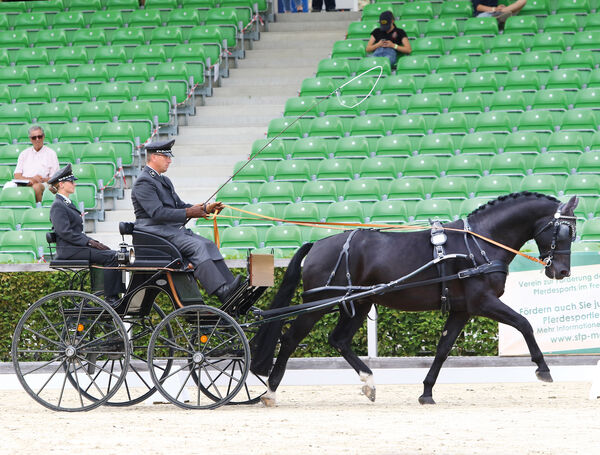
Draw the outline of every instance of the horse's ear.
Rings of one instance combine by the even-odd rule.
[[[574,196],[566,203],[565,207],[565,211],[570,211],[572,214],[578,204],[579,200],[576,196]]]

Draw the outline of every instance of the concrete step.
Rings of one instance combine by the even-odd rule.
[[[334,42],[345,38],[346,31],[345,30],[317,31],[310,32],[310,40],[306,41],[306,32],[285,31],[281,32],[270,32],[266,34],[266,38],[255,43],[252,50],[252,54],[257,51],[264,50],[273,50],[279,53],[291,51],[295,53],[299,47],[299,43],[302,43],[301,49],[305,50],[316,49],[322,49],[321,43]]]
[[[285,95],[273,96],[247,96],[243,97],[235,96],[228,96],[225,94],[220,93],[218,97],[206,98],[206,106],[258,106],[264,104],[271,104],[284,106],[286,101],[290,97]],[[193,120],[193,117],[189,118]]]
[[[305,23],[328,22],[349,22],[362,20],[361,19],[362,12],[359,11],[355,12],[341,12],[343,11],[329,12],[324,11],[317,13],[291,14],[275,14],[275,24],[280,23]]]
[[[256,88],[260,87],[277,88],[283,87],[289,90],[293,90],[295,87],[299,87],[302,81],[306,76],[304,72],[286,76],[280,76],[274,70],[270,75],[266,75],[262,77],[248,77],[243,73],[241,73],[234,78],[230,78],[225,80],[219,89],[219,93],[222,91],[227,93],[228,89],[236,87],[249,87]],[[219,94],[215,94],[215,96],[219,96]],[[253,93],[251,91],[247,93]]]
[[[335,31],[343,33],[347,32],[348,24],[353,21],[321,21],[311,22],[307,21],[305,22],[277,22],[269,24],[269,32],[264,34],[267,36],[272,32],[290,33],[301,32],[319,32],[324,30],[331,31]],[[303,40],[307,38],[304,36]]]
[[[201,165],[208,166],[226,164],[233,166],[236,162],[247,157],[250,151],[246,142],[238,144],[231,144],[227,146],[220,144],[203,144],[192,147],[184,146],[179,147],[176,145],[173,149],[174,157],[170,169],[174,167],[192,165]]]
[[[220,128],[201,128],[185,127],[180,129],[180,134],[177,140],[179,145],[194,145],[205,144],[222,145],[224,148],[230,144],[238,144],[247,143],[265,137],[267,129],[267,124],[262,127],[233,127],[229,126]]]

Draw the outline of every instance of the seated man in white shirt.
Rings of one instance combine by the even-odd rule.
[[[44,130],[39,126],[32,126],[29,130],[29,136],[32,143],[32,147],[27,148],[20,153],[14,175],[15,180],[28,181],[28,186],[32,186],[35,192],[36,202],[41,202],[44,189],[48,186],[47,182],[50,177],[59,170],[59,165],[56,152],[50,148],[44,145]],[[16,186],[15,181],[6,183],[5,187]]]

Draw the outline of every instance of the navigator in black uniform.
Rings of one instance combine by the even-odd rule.
[[[228,268],[216,244],[210,240],[195,234],[184,226],[189,218],[207,217],[207,215],[223,208],[220,202],[193,205],[183,202],[176,193],[172,182],[164,174],[170,165],[172,156],[171,149],[175,140],[150,143],[146,146],[147,164],[136,179],[132,189],[132,201],[136,218],[135,225],[136,229],[161,236],[176,246],[181,253],[194,267],[194,276],[199,281],[209,294],[215,294],[223,303],[242,283],[242,276],[234,277]]]
[[[49,188],[56,196],[50,211],[50,217],[56,236],[56,259],[71,260],[86,260],[93,264],[99,264],[105,266],[114,267],[118,266],[117,252],[109,249],[109,247],[87,236],[84,232],[83,215],[68,197],[75,192],[75,182],[76,178],[72,173],[71,163],[64,167],[60,169],[48,180]],[[105,300],[112,305],[118,300],[118,295],[122,290],[121,271],[108,269],[104,273],[104,284]]]

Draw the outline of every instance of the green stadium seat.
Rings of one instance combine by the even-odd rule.
[[[15,55],[15,64],[18,65],[30,66],[34,66],[49,65],[49,60],[48,55],[46,49],[42,48],[24,48],[17,51]]]
[[[310,202],[327,204],[338,201],[337,192],[337,188],[334,182],[321,180],[322,181],[311,181],[304,184],[300,191],[300,199],[304,202]]]
[[[410,19],[406,20],[400,18],[395,21],[396,27],[403,29],[408,36],[409,40],[413,40],[417,38],[422,36],[420,24],[425,24],[422,22]],[[379,26],[378,22],[377,20],[375,28]]]
[[[22,13],[26,12],[28,4],[22,0],[18,2],[3,2],[0,6],[0,13],[3,13],[7,15],[13,13]]]
[[[292,117],[285,117],[283,118],[277,118],[270,121],[269,123],[267,135],[268,138],[280,137],[285,138],[298,138],[303,137],[304,133],[300,122],[295,122],[296,118]]]
[[[363,178],[347,182],[344,188],[344,201],[376,202],[381,200],[382,191],[378,180],[373,178]]]
[[[518,124],[518,131],[532,131],[540,133],[552,133],[555,129],[555,122],[553,117],[549,111],[537,110],[533,111],[525,111],[520,117]]]
[[[506,139],[503,149],[504,153],[532,154],[535,155],[542,152],[542,146],[540,140],[540,134],[535,131],[519,131],[509,135]]]
[[[485,111],[485,105],[482,96],[476,92],[460,92],[452,95],[450,99],[448,110],[450,112],[461,112],[467,114],[478,114]]]
[[[403,134],[415,136],[421,136],[427,134],[428,130],[427,126],[425,122],[424,116],[418,115],[403,115],[395,118],[392,127],[392,134]]]
[[[490,47],[490,53],[497,53],[503,52],[520,54],[526,51],[526,47],[525,42],[523,37],[517,34],[502,34],[498,35],[491,40]]]
[[[6,208],[0,208],[0,231],[10,231],[16,229],[16,224],[14,214],[12,209]]]
[[[551,71],[554,66],[552,58],[550,52],[542,51],[537,52],[530,52],[522,55],[518,67],[520,71],[528,70],[541,71]]]
[[[391,75],[391,71],[390,60],[385,57],[370,57],[362,58],[359,62],[355,72],[360,75],[360,74],[365,73],[365,77],[375,77],[379,75],[379,72],[374,68],[380,65],[381,69],[381,73],[383,77]]]
[[[576,109],[594,109],[598,107],[600,99],[600,88],[593,87],[584,89],[578,91],[576,95],[572,106]]]
[[[100,47],[96,50],[93,60],[95,64],[100,65],[113,64],[117,64],[126,63],[128,59],[126,55],[125,49],[123,46],[115,45],[110,46],[106,46]]]
[[[292,149],[292,159],[326,159],[330,156],[327,147],[326,139],[318,137],[301,138],[294,142]]]
[[[362,14],[362,21],[378,21],[381,14],[382,13],[387,10],[392,11],[392,5],[386,2],[384,3],[380,3],[368,4],[364,6]]]
[[[431,135],[425,136],[420,140],[417,151],[419,155],[424,155],[453,156],[456,150],[452,136],[447,134],[435,134]]]
[[[129,85],[125,82],[117,82],[111,83],[101,84],[96,94],[96,101],[128,101],[131,99],[131,95]]]
[[[62,167],[68,163],[75,163],[76,159],[73,147],[73,145],[69,143],[53,143],[52,148],[56,152],[59,163]]]
[[[588,14],[585,18],[584,31],[596,31],[600,30],[600,12],[597,7],[596,12],[597,13],[592,14]]]
[[[216,195],[216,199],[228,205],[247,205],[252,203],[252,196],[251,187],[246,183],[233,182],[227,184],[220,189]]]
[[[146,82],[149,80],[149,76],[148,71],[146,65],[142,64],[132,63],[134,64],[122,64],[118,66],[114,74],[114,80],[117,82]]]
[[[415,209],[415,213],[413,221],[417,222],[422,221],[429,221],[430,219],[437,220],[444,222],[448,222],[453,220],[452,208],[450,201],[442,199],[427,199],[417,202]]]
[[[597,88],[600,87],[600,68],[592,71],[587,82],[587,88],[591,88],[593,87]]]
[[[430,62],[428,57],[423,55],[412,55],[408,56],[405,56],[399,59],[396,64],[396,75],[404,75],[421,76],[429,74],[431,70]],[[386,84],[389,78],[386,78]]]
[[[490,105],[490,111],[524,112],[527,108],[527,104],[521,91],[515,90],[506,90],[504,91],[498,92],[492,97]]]
[[[564,111],[568,109],[569,105],[568,99],[565,91],[558,89],[547,89],[536,92],[533,102],[532,109],[536,109],[556,111]]]
[[[283,225],[273,226],[266,230],[265,245],[267,247],[283,249],[290,249],[294,250],[301,246],[303,242],[302,237],[302,228],[299,226],[291,224],[285,224]]]
[[[178,7],[178,0],[146,0],[145,7],[150,8],[162,10],[170,10],[174,9]]]
[[[385,78],[381,86],[381,93],[386,94],[390,94],[403,96],[406,95],[411,95],[415,94],[417,90],[415,81],[413,76],[409,75],[397,75]]]
[[[111,45],[113,46],[117,45],[134,46],[144,44],[146,40],[143,31],[141,27],[130,27],[125,28],[121,28],[114,31],[111,38]],[[130,21],[133,16],[135,12],[130,16]]]
[[[101,0],[69,0],[68,5],[69,11],[94,12],[98,10],[102,9]]]
[[[323,117],[318,117],[310,121],[308,135],[311,137],[338,138],[344,136],[344,126],[340,118],[333,116],[327,116]]]
[[[267,182],[260,186],[258,194],[258,200],[261,202],[276,204],[286,204],[296,202],[296,193],[294,185],[292,182],[284,181],[275,181],[273,182]]]
[[[570,50],[562,53],[558,65],[558,69],[572,69],[589,71],[593,70],[595,66],[595,62],[594,57],[592,51],[582,50]]]
[[[511,153],[502,153],[504,154],[496,155],[491,158],[489,165],[489,171],[491,175],[525,176],[528,170],[526,162],[522,155]]]
[[[77,67],[74,72],[74,78],[77,82],[94,83],[105,83],[109,81],[109,76],[105,65],[101,64],[93,64],[89,65],[81,65]]]
[[[466,19],[472,17],[472,4],[470,1],[460,0],[455,1],[453,0],[449,0],[443,2],[441,10],[439,16],[443,18],[462,19]]]
[[[161,16],[159,11],[154,9],[137,9],[131,13],[127,19],[127,21],[129,28],[136,27],[144,27],[153,28],[158,27],[162,25],[162,21]]]
[[[419,155],[417,156],[411,156],[404,161],[404,168],[402,173],[402,177],[436,178],[440,176],[440,158],[435,156],[425,155]]]
[[[168,24],[171,26],[188,27],[192,27],[200,24],[200,17],[197,10],[192,8],[183,8],[179,9],[174,9],[168,14],[166,22]]]
[[[454,38],[459,34],[458,28],[456,22],[449,18],[440,18],[438,19],[434,19],[427,22],[425,34],[426,36],[431,37]]]
[[[544,23],[544,32],[552,32],[569,33],[573,33],[578,31],[579,27],[575,14],[554,14],[547,17]],[[541,1],[539,0],[533,0],[536,1]]]
[[[454,39],[450,44],[451,45],[450,54],[467,54],[473,56],[477,55],[481,55],[485,53],[484,43],[482,39],[474,36],[461,36]]]
[[[463,113],[457,112],[453,112],[449,113],[445,113],[435,117],[435,122],[433,128],[433,133],[438,133],[460,135],[468,134],[470,130],[468,123],[468,118]]]
[[[413,149],[409,137],[404,135],[392,135],[388,136],[384,136],[378,140],[375,149],[375,155],[378,156],[400,157],[405,158],[412,155]]]
[[[569,176],[571,169],[568,155],[561,153],[544,153],[535,157],[532,168],[534,175],[541,175],[545,174],[554,175],[562,175]]]
[[[29,40],[27,31],[23,30],[2,30],[0,33],[0,47],[7,49],[15,49],[26,48],[29,44]]]
[[[300,96],[307,96],[324,97],[329,95],[337,89],[341,84],[337,81],[331,78],[327,77],[316,77],[314,78],[307,78],[303,80],[300,91]]]
[[[75,30],[83,28],[86,26],[82,12],[74,11],[68,10],[70,11],[59,12],[55,14],[53,19],[52,26],[53,29]]]
[[[110,29],[114,29],[118,28],[123,27],[124,23],[123,17],[121,11],[116,11],[112,8],[107,8],[107,10],[102,11],[98,11],[92,14],[88,21],[90,26],[94,28]]]
[[[430,20],[434,18],[433,10],[431,3],[425,2],[414,2],[412,3],[406,3],[400,7],[400,12],[399,16],[403,19]]]
[[[452,200],[457,199],[461,200],[469,198],[470,193],[469,189],[470,181],[464,177],[452,176],[446,176],[435,180],[432,185],[431,196],[434,199],[445,199]]]
[[[481,177],[483,174],[483,165],[480,157],[476,155],[466,154],[452,156],[448,161],[446,168],[446,176],[470,177],[477,178]]]
[[[520,14],[527,15],[546,16],[550,14],[550,6],[548,0],[529,0],[520,12]]]
[[[376,81],[377,80],[373,78],[364,77],[352,80],[342,87],[340,91],[342,95],[368,96],[372,91]]]
[[[53,60],[55,65],[76,65],[87,64],[90,60],[87,54],[86,48],[83,46],[71,46],[57,49],[54,55]]]
[[[38,31],[47,28],[48,26],[46,15],[45,13],[35,12],[31,12],[27,13],[18,14],[14,20],[13,26],[15,30]]]
[[[105,101],[97,101],[95,102],[84,103],[81,107],[77,115],[77,120],[80,122],[111,122],[113,119],[113,115],[111,111],[111,107],[109,103]]]
[[[394,95],[376,95],[368,98],[365,104],[365,112],[369,114],[390,115],[394,116],[402,113],[402,111],[399,97]]]
[[[600,173],[600,152],[596,151],[591,151],[580,155],[576,163],[576,170],[577,174],[596,174]]]
[[[499,85],[496,76],[493,72],[478,72],[476,73],[469,73],[466,77],[462,88],[463,92],[471,92],[492,93],[498,91]]]
[[[274,175],[274,180],[278,182],[306,182],[310,180],[312,176],[310,167],[307,160],[298,159],[294,160],[285,160],[277,162],[273,175]]]
[[[536,71],[514,71],[509,73],[504,86],[504,90],[538,91],[541,87],[541,83],[538,75]]]
[[[477,116],[474,129],[475,132],[486,132],[507,134],[512,131],[510,118],[509,118],[507,113],[499,111],[499,112],[494,111],[483,113]]]
[[[269,172],[265,163],[265,161],[258,160],[248,161],[246,160],[237,162],[234,167],[234,175],[232,179],[235,182],[259,182],[263,183],[269,180]]]
[[[145,45],[137,46],[134,51],[132,57],[132,61],[137,64],[144,63],[162,63],[166,61],[166,57],[163,46],[152,44],[154,45]]]
[[[392,180],[398,178],[398,173],[397,164],[400,162],[397,158],[376,156],[376,157],[364,159],[360,163],[359,174],[362,179]]]
[[[388,130],[382,116],[376,115],[366,115],[364,116],[356,117],[351,122],[351,136],[379,137],[387,135]]]
[[[388,190],[388,200],[420,200],[425,198],[425,192],[423,180],[418,178],[401,178],[393,181]]]
[[[66,34],[64,30],[59,30],[52,29],[50,30],[41,30],[36,33],[32,38],[32,43],[35,47],[40,48],[57,48],[67,46],[67,39]]]
[[[106,36],[103,28],[89,28],[87,29],[81,29],[75,32],[72,39],[72,44],[75,46],[88,46],[95,47],[106,44]]]
[[[597,198],[600,194],[600,176],[592,174],[572,174],[567,179],[565,183],[564,192],[565,195],[575,195],[583,197],[590,196]]]
[[[567,46],[561,32],[547,32],[545,33],[537,34],[534,39],[531,49],[533,51],[559,51],[561,52],[565,50]]]
[[[583,133],[579,133],[574,131],[559,131],[551,134],[546,147],[548,152],[577,153],[584,153],[586,149],[586,138]]]
[[[266,139],[260,139],[253,142],[252,148],[250,156],[260,160],[279,160],[286,159],[286,152],[283,140],[276,140],[274,141]]]
[[[361,21],[351,22],[348,27],[347,34],[347,39],[369,39],[371,34],[373,30],[379,26],[378,19],[379,21],[379,16],[378,16],[372,20],[368,20],[364,15],[364,9],[363,12],[363,20]]]
[[[582,242],[598,242],[600,239],[600,218],[594,218],[585,221],[581,230],[580,238]]]
[[[334,158],[356,158],[363,159],[370,156],[370,149],[368,140],[364,137],[351,137],[343,137],[336,141],[336,145],[334,153]]]
[[[167,27],[159,27],[154,29],[151,34],[150,41],[151,44],[156,45],[162,44],[163,45],[171,45],[180,44],[183,42],[183,38],[180,27],[174,26],[169,26]]]
[[[513,189],[512,188],[510,176],[500,175],[488,175],[477,180],[475,186],[475,197],[483,197],[491,199],[500,196],[500,195],[512,193]]]
[[[561,131],[582,131],[597,132],[599,123],[593,110],[584,109],[568,110],[564,115],[560,127]]]
[[[366,50],[365,52],[366,43],[361,40],[342,40],[334,42],[332,53],[332,58],[362,58],[366,56]]]
[[[546,84],[546,88],[550,89],[573,90],[577,90],[583,87],[583,82],[581,79],[579,71],[574,69],[559,69],[552,72]]]
[[[52,229],[52,224],[50,220],[50,208],[38,207],[40,208],[33,208],[25,210],[23,213],[21,221],[21,229],[26,230],[48,230]]]
[[[467,55],[457,54],[455,55],[444,55],[440,57],[437,67],[436,71],[436,75],[445,73],[460,74],[467,74],[471,72],[472,68],[471,58]],[[456,92],[456,88],[454,88],[454,92]]]
[[[589,30],[591,31],[586,31],[575,34],[574,41],[573,39],[572,49],[577,50],[589,50],[596,51],[600,50],[600,30]]]
[[[405,224],[408,220],[406,204],[403,200],[386,200],[384,201],[380,201],[373,204],[369,215],[369,222],[379,224]]]
[[[454,76],[450,74],[439,74],[437,73],[426,76],[423,83],[422,93],[428,93],[451,94],[457,92],[457,84],[456,80]]]
[[[468,35],[487,36],[492,37],[498,35],[498,22],[495,18],[491,17],[474,17],[466,20],[463,30],[464,35]]]
[[[346,159],[329,159],[327,160],[322,160],[319,164],[316,175],[317,180],[323,180],[346,181],[354,179],[354,172],[352,164],[352,160]]]
[[[531,16],[523,16],[519,15],[509,17],[506,21],[504,32],[505,34],[509,34],[534,35],[538,34],[538,27],[537,22],[535,17]]]
[[[15,98],[17,103],[28,103],[32,104],[49,103],[51,100],[50,90],[48,85],[44,84],[30,84],[19,87],[16,93]]]
[[[64,124],[59,128],[57,137],[61,142],[82,143],[89,143],[93,141],[93,135],[91,126],[87,123],[72,123],[70,124]]]
[[[12,67],[0,67],[0,77],[4,84],[17,85],[28,84],[30,79],[27,67],[21,66],[14,66]]]
[[[226,229],[222,232],[220,240],[221,240],[221,248],[250,249],[258,248],[260,244],[257,229],[252,226],[234,226]]]
[[[18,104],[8,104],[0,106],[0,122],[7,124],[23,124],[31,122],[31,115],[29,106],[25,103]]]
[[[38,256],[37,251],[38,250],[36,238],[34,233],[29,231],[8,231],[1,237],[0,252],[5,253],[10,253],[15,261],[18,263],[22,263],[35,262]]]
[[[334,59],[324,59],[319,62],[317,70],[317,77],[349,77],[352,73],[350,66],[347,58],[336,58]]]
[[[411,55],[417,56],[438,57],[444,54],[444,39],[437,37],[425,37],[423,38],[419,38],[415,40],[411,43],[412,50]]]
[[[321,220],[321,218],[317,204],[308,202],[300,202],[286,205],[283,214],[283,219],[291,221],[310,222],[317,222]]]
[[[458,210],[458,214],[460,218],[465,218],[473,212],[478,208],[487,203],[490,200],[486,198],[474,198],[470,199],[467,199],[461,202]]]
[[[309,230],[306,240],[309,242],[315,242],[319,240],[330,236],[340,234],[343,230],[343,228],[339,229],[332,228],[318,227],[314,227]]]
[[[39,111],[37,115],[37,122],[44,123],[68,123],[72,121],[73,117],[69,107],[69,103],[49,103],[42,106]]]
[[[586,14],[591,12],[590,7],[589,0],[558,0],[556,7],[556,11],[564,14],[565,13]]]
[[[35,194],[32,187],[11,187],[9,188],[3,188],[0,194],[0,207],[4,208],[21,209],[21,210],[35,207],[36,203]],[[16,222],[20,224],[22,213],[14,212],[15,216]]]
[[[529,175],[523,178],[518,189],[521,191],[526,191],[542,193],[542,194],[557,195],[559,190],[557,185],[556,180],[553,175]]]
[[[330,223],[363,223],[364,219],[364,214],[360,202],[354,201],[333,202],[328,208],[326,214],[326,221]]]
[[[68,67],[64,65],[51,65],[53,66],[34,67],[29,69],[29,73],[31,80],[36,82],[36,84],[63,84],[70,82]]]
[[[407,110],[407,114],[440,114],[443,110],[442,102],[440,96],[434,93],[422,93],[411,96]]]

